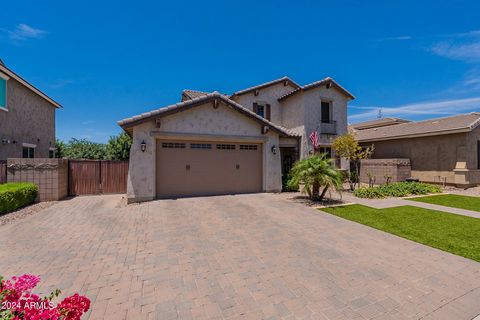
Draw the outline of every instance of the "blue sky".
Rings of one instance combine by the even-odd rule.
[[[57,136],[64,140],[74,137],[103,142],[120,131],[115,121],[176,102],[180,99],[181,90],[185,88],[228,93],[286,75],[303,85],[330,75],[357,97],[349,106],[350,123],[375,118],[380,107],[384,116],[397,116],[412,119],[421,119],[480,110],[480,1],[355,1],[351,0],[335,1],[141,1],[88,1],[19,1],[2,2],[2,19],[0,23],[0,56],[8,66],[62,104],[65,109],[57,111]]]

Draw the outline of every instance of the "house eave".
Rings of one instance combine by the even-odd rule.
[[[364,143],[380,141],[396,140],[414,138],[427,137],[445,135],[461,133],[467,133],[471,132],[471,128],[456,128],[458,129],[447,130],[437,131],[425,133],[417,134],[411,134],[398,136],[386,137],[371,138],[365,139],[358,139],[359,143]]]

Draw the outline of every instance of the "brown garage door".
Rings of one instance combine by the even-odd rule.
[[[158,198],[241,193],[262,192],[262,145],[247,143],[181,141],[175,141],[157,140],[156,177],[156,192]]]

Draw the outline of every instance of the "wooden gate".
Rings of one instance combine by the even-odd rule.
[[[126,193],[126,189],[128,172],[128,161],[87,160],[69,160],[69,195],[73,196],[78,195],[108,194],[119,193]]]
[[[6,183],[7,181],[7,162],[5,161],[0,161],[0,184]]]

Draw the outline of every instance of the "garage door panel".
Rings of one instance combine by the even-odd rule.
[[[184,142],[180,145],[178,142],[157,140],[157,175],[156,179],[157,197],[161,198],[204,195],[262,192],[262,151],[261,144],[251,144],[248,149],[245,144],[205,141],[207,142]]]

